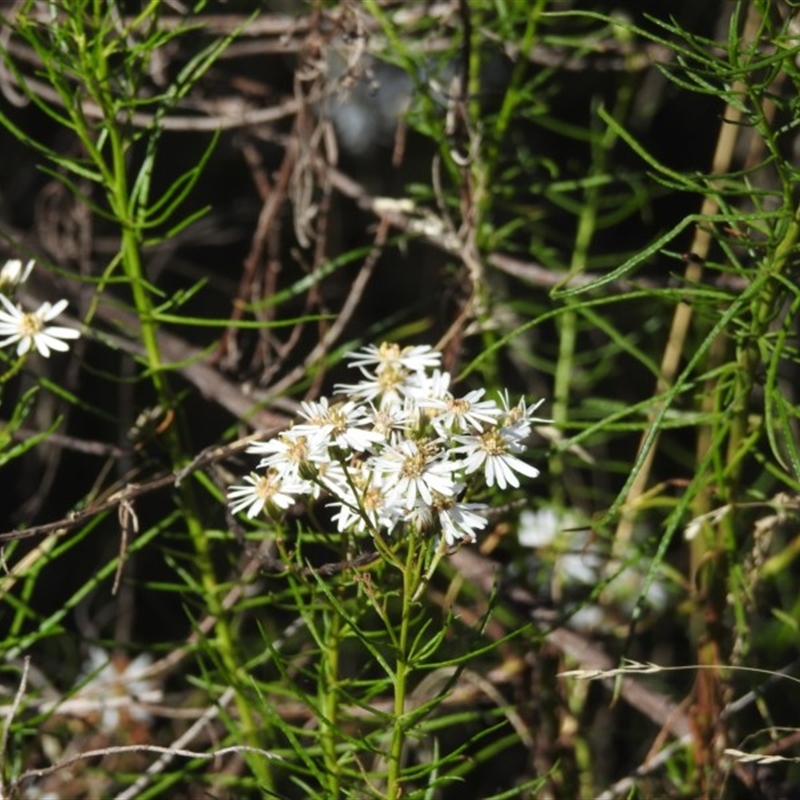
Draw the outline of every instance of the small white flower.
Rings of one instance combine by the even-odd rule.
[[[556,563],[556,571],[563,584],[575,584],[594,585],[600,581],[604,560],[600,553],[587,540],[586,536],[574,535],[571,539],[572,550],[559,553]]]
[[[413,508],[403,513],[403,520],[420,531],[428,531],[438,522],[437,530],[444,536],[447,545],[451,547],[461,540],[468,542],[475,541],[477,531],[484,529],[488,523],[487,513],[489,506],[479,503],[465,503],[457,502],[454,497],[444,497],[436,494],[432,503],[426,503],[418,499]],[[455,483],[454,488],[454,495],[458,495],[466,486],[462,483]]]
[[[17,259],[7,260],[4,266],[0,270],[0,293],[8,295],[12,294],[16,288],[25,282],[29,276],[34,266],[34,261],[30,260],[23,266],[22,261]]]
[[[540,548],[551,546],[564,528],[574,527],[571,517],[558,513],[551,505],[537,510],[525,509],[520,512],[518,523],[518,540],[523,547]]]
[[[417,402],[424,405],[424,401],[438,400],[443,401],[453,396],[449,389],[451,378],[450,373],[436,369],[429,375],[424,372],[417,372],[409,376],[407,382],[406,394]]]
[[[339,384],[335,386],[336,391],[352,398],[370,401],[378,400],[381,408],[401,404],[411,390],[410,383],[418,373],[423,374],[426,369],[439,366],[441,355],[428,345],[400,348],[398,344],[384,343],[379,346],[369,345],[346,356],[351,362],[350,366],[360,369],[364,379],[357,384]],[[371,371],[366,367],[375,367]]]
[[[378,400],[380,408],[385,408],[403,404],[409,372],[399,366],[398,368],[387,368],[377,375],[372,375],[365,372],[363,380],[356,384],[338,384],[334,387],[337,393],[346,395],[352,400],[371,402]]]
[[[407,400],[403,404],[389,405],[378,408],[371,406],[368,415],[372,428],[382,436],[384,441],[388,442],[392,440],[392,436],[417,427],[419,423],[419,410],[415,404]]]
[[[349,449],[355,452],[362,452],[384,439],[380,432],[362,427],[369,424],[370,418],[364,407],[352,401],[330,405],[324,396],[319,402],[302,402],[300,414],[307,422],[296,424],[292,429],[295,435],[307,435],[314,438],[317,442]]]
[[[519,515],[518,535],[521,546],[539,549],[547,549],[552,553],[554,560],[554,571],[562,585],[590,585],[598,582],[601,577],[604,559],[587,531],[590,523],[578,514],[548,506],[535,511],[525,509]]]
[[[245,511],[248,517],[255,518],[268,504],[284,510],[292,506],[295,502],[294,494],[302,494],[305,487],[289,483],[284,485],[279,476],[273,469],[262,475],[253,472],[243,478],[247,485],[234,486],[229,489],[228,494],[230,509],[233,514]]]
[[[271,467],[278,473],[283,481],[289,481],[298,482],[308,477],[302,474],[304,468],[314,467],[315,464],[327,459],[327,451],[318,435],[316,438],[297,434],[290,429],[269,440],[262,442],[257,442],[248,447],[248,452],[266,455],[258,464],[259,469]]]
[[[409,509],[413,508],[418,496],[428,504],[433,503],[433,493],[446,497],[452,497],[456,487],[451,473],[459,467],[456,463],[441,460],[440,453],[433,442],[421,443],[407,439],[387,447],[375,460],[375,468],[383,474],[390,496],[396,499]]]
[[[428,345],[401,347],[394,343],[384,342],[379,346],[369,345],[346,356],[352,367],[358,368],[375,366],[377,375],[387,369],[396,369],[401,368],[409,372],[416,372],[440,366],[441,354]]]
[[[504,415],[501,422],[502,427],[511,429],[519,440],[526,439],[530,434],[534,423],[550,424],[552,420],[534,416],[534,412],[545,402],[543,398],[536,402],[528,405],[523,396],[515,406],[511,406],[507,390],[501,396]]]
[[[55,305],[45,302],[34,312],[25,312],[10,302],[5,295],[0,294],[0,302],[4,308],[0,310],[0,337],[7,337],[0,341],[0,348],[17,342],[17,356],[23,356],[34,347],[43,357],[49,357],[51,350],[65,352],[70,348],[63,340],[79,338],[80,334],[77,330],[47,324],[61,314],[67,305],[67,300],[60,300]]]
[[[433,505],[418,499],[412,508],[403,510],[403,521],[418,531],[427,531],[433,527],[436,519]]]
[[[448,546],[453,546],[457,541],[462,540],[469,542],[475,541],[477,532],[483,530],[489,522],[485,514],[489,507],[484,504],[476,503],[453,503],[449,505],[447,503],[437,511],[443,535]]]
[[[450,432],[467,433],[473,431],[482,432],[484,428],[494,426],[502,412],[493,401],[481,401],[485,390],[479,389],[470,392],[462,398],[456,398],[452,397],[441,400],[420,401],[424,406],[438,410],[438,414],[432,421],[434,428],[441,433]]]
[[[322,486],[333,496],[338,496],[351,491],[350,482],[357,467],[353,464],[348,465],[347,472],[339,461],[324,460],[316,464],[316,478],[311,484],[310,495],[315,499],[319,497],[322,492]]]
[[[390,534],[401,517],[402,510],[386,492],[384,487],[370,475],[364,472],[364,478],[369,481],[363,488],[357,488],[357,495],[350,489],[339,492],[337,501],[329,505],[339,510],[331,517],[336,523],[340,533],[351,530],[360,533],[374,533],[381,530]]]
[[[452,450],[453,455],[464,454],[463,468],[468,475],[482,468],[488,486],[492,486],[496,483],[501,490],[508,486],[519,487],[520,484],[516,472],[534,478],[539,475],[539,470],[511,454],[520,450],[520,443],[510,428],[492,428],[477,435],[453,437],[461,444]]]

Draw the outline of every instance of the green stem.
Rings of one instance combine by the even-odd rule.
[[[554,425],[561,429],[567,424],[571,406],[570,391],[574,381],[575,368],[574,361],[577,345],[578,311],[570,304],[558,318],[559,332],[559,348],[554,383],[552,416]],[[596,230],[601,193],[599,183],[589,181],[579,215],[574,247],[569,268],[569,277],[578,274],[587,269],[592,241]],[[608,157],[617,139],[616,127],[608,125],[600,139],[593,139],[593,156],[590,177],[605,174],[607,167]],[[632,97],[632,87],[627,83],[621,87],[612,117],[616,120],[623,119]],[[560,487],[564,486],[558,479],[564,472],[563,454],[555,453],[550,461],[549,468],[553,486]]]
[[[114,85],[112,57],[120,58],[119,45],[105,5],[96,1],[91,8],[76,9],[66,17],[76,27],[69,39],[75,44],[68,72],[81,79],[88,98],[102,109],[100,122],[89,122],[68,86],[59,77],[62,66],[58,61],[45,65],[52,77],[54,88],[60,92],[75,132],[98,171],[112,212],[121,228],[121,264],[131,290],[134,306],[139,319],[147,371],[160,405],[175,412],[179,424],[167,428],[166,443],[173,470],[179,470],[187,461],[187,427],[175,402],[158,341],[158,326],[142,263],[143,230],[148,211],[132,195],[128,177],[128,153],[131,143],[124,126],[125,114],[137,97],[119,97],[119,89]],[[215,647],[228,674],[237,683],[241,672],[238,666],[233,633],[224,607],[210,547],[201,519],[193,485],[187,480],[177,488],[209,612],[214,619]],[[259,725],[244,694],[238,690],[235,695],[243,739],[252,747],[262,747]],[[263,790],[270,790],[273,784],[268,760],[256,756],[248,758]],[[47,53],[46,44],[38,52]]]
[[[388,761],[387,792],[387,800],[395,800],[404,796],[401,778],[402,755],[407,733],[406,705],[408,686],[408,680],[413,668],[410,662],[409,641],[414,600],[420,580],[420,565],[422,561],[413,537],[407,549],[405,566],[402,571],[403,579],[401,602],[401,616],[397,638],[394,681],[393,726]]]
[[[339,797],[341,789],[340,773],[337,755],[337,734],[339,725],[338,714],[340,698],[339,688],[340,656],[343,619],[337,608],[327,613],[328,619],[325,625],[324,639],[318,687],[319,696],[318,700],[322,715],[320,722],[321,746],[327,784],[327,796],[333,800]],[[344,584],[338,583],[338,600],[341,604],[344,600]]]
[[[18,374],[25,362],[28,354],[27,353],[17,358],[15,362],[0,378],[0,387],[17,374]]]
[[[106,119],[112,157],[112,168],[115,180],[110,201],[122,227],[122,264],[132,291],[134,305],[141,323],[141,333],[149,374],[160,405],[166,409],[174,409],[178,424],[167,428],[166,443],[173,469],[178,470],[188,461],[181,431],[186,429],[181,407],[176,407],[161,354],[152,298],[146,287],[141,258],[141,228],[131,212],[123,142],[118,129],[111,119]],[[198,506],[192,482],[183,481],[178,488],[181,504],[185,511],[187,530],[194,550],[209,613],[214,619],[215,646],[229,675],[236,676],[240,673],[232,631],[227,614],[221,602],[220,589],[208,540],[198,512]],[[248,701],[242,691],[236,691],[235,698],[245,740],[254,748],[261,747],[259,728]],[[249,760],[264,791],[272,787],[271,771],[267,760],[255,756]]]
[[[751,448],[751,438],[748,433],[751,397],[756,381],[756,375],[762,365],[759,347],[779,309],[781,298],[779,277],[796,251],[800,235],[800,205],[798,205],[775,248],[773,256],[769,258],[762,270],[763,291],[759,292],[752,305],[752,321],[747,341],[740,351],[736,376],[735,398],[732,413],[732,423],[728,443],[726,463],[738,467],[734,470],[728,469],[725,490],[729,503],[734,499],[740,479],[741,468],[744,464],[742,448]]]

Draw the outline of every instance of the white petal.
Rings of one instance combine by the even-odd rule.
[[[11,320],[18,319],[22,314],[21,310],[18,307],[11,303],[5,295],[0,294],[0,301],[5,307]],[[4,313],[2,318],[6,318]]]
[[[41,318],[46,321],[49,321],[61,314],[68,304],[68,302],[65,298],[57,302],[52,306],[48,303],[44,304],[37,313],[44,312]]]

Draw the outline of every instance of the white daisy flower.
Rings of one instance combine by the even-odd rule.
[[[326,397],[322,397],[319,402],[302,402],[300,414],[307,422],[296,424],[292,429],[295,435],[308,435],[329,446],[333,445],[357,452],[362,452],[384,439],[382,433],[362,427],[370,423],[370,418],[364,407],[352,401],[330,405]]]
[[[402,510],[388,494],[380,483],[374,480],[362,490],[358,490],[358,496],[350,489],[339,493],[337,501],[330,504],[331,507],[338,509],[332,518],[337,524],[337,528],[340,532],[353,531],[360,533],[372,533],[379,531],[392,532],[402,515]]]
[[[152,657],[144,652],[132,660],[120,654],[110,655],[102,648],[91,646],[88,652],[88,657],[81,674],[82,685],[65,701],[59,705],[59,711],[76,715],[81,712],[99,712],[99,725],[106,732],[120,731],[120,726],[130,725],[130,721],[149,722],[152,718],[144,704],[161,702],[163,695],[153,679],[144,676],[152,663]]]
[[[284,511],[295,503],[294,494],[303,494],[305,488],[301,485],[285,484],[281,481],[280,477],[273,469],[262,475],[254,472],[244,477],[246,485],[234,486],[229,489],[228,496],[231,511],[234,515],[244,510],[249,518],[254,518],[260,514],[266,506],[270,505]]]
[[[475,541],[477,532],[482,530],[488,525],[488,519],[485,513],[489,508],[486,504],[474,503],[453,503],[449,505],[446,504],[438,510],[438,516],[442,532],[448,546],[453,546],[457,541],[462,540],[469,542]]]
[[[403,521],[418,531],[428,531],[433,527],[436,519],[433,505],[418,499],[411,509],[404,509],[403,516]]]
[[[517,531],[519,543],[524,547],[541,548],[551,546],[564,528],[574,527],[573,519],[565,514],[558,513],[553,507],[549,506],[537,510],[525,509],[520,512]]]
[[[327,460],[328,455],[320,436],[311,437],[295,433],[290,429],[267,441],[254,443],[248,448],[248,452],[266,455],[259,463],[258,468],[273,468],[280,476],[283,481],[299,482],[307,478],[306,470],[313,469],[317,463]]]
[[[432,504],[418,500],[412,509],[403,514],[403,520],[421,531],[430,530],[438,521],[438,527],[448,546],[452,546],[462,539],[468,542],[475,541],[477,531],[484,529],[488,523],[487,513],[489,506],[479,503],[459,503],[452,497],[436,496]],[[456,495],[463,490],[465,484],[459,483],[454,486]]]
[[[442,401],[453,396],[449,389],[451,378],[450,373],[436,369],[429,375],[424,372],[418,372],[408,376],[406,392],[408,397],[412,398],[421,405],[426,401],[435,400]]]
[[[42,356],[49,357],[51,351],[66,352],[69,348],[64,340],[79,338],[80,334],[76,329],[47,325],[67,307],[67,300],[60,300],[55,305],[45,302],[35,312],[26,312],[10,302],[4,294],[0,294],[0,302],[3,307],[0,311],[0,337],[5,337],[0,343],[1,347],[18,342],[16,351],[18,356],[22,356],[35,348]]]
[[[336,384],[334,388],[338,394],[343,394],[354,401],[363,401],[371,403],[377,400],[381,409],[403,404],[406,393],[406,389],[409,373],[401,367],[388,367],[375,376],[363,370],[364,379],[356,384]]]
[[[384,342],[379,347],[374,345],[367,345],[359,351],[354,351],[346,356],[352,367],[359,368],[374,366],[378,375],[385,369],[394,369],[401,368],[409,372],[416,372],[440,366],[441,354],[428,345],[401,347],[394,343]]]
[[[481,400],[486,390],[479,389],[470,392],[461,398],[450,397],[439,400],[434,399],[419,401],[422,406],[433,409],[439,413],[432,420],[433,427],[442,435],[449,432],[466,433],[473,431],[482,432],[484,428],[495,426],[502,411],[492,400]]]
[[[324,460],[316,464],[316,476],[310,492],[311,496],[317,500],[324,489],[333,496],[340,496],[344,493],[351,491],[350,485],[355,467],[352,463],[348,467],[347,472],[339,461]]]
[[[417,427],[419,423],[419,410],[415,403],[408,401],[401,404],[389,405],[378,408],[371,405],[368,416],[374,430],[382,435],[384,441],[391,441],[393,436]]]
[[[534,416],[534,412],[545,402],[543,398],[534,403],[527,405],[523,396],[515,406],[510,405],[507,389],[501,396],[503,416],[502,421],[502,426],[513,430],[519,440],[529,437],[534,423],[549,424],[552,420]]]
[[[442,460],[438,449],[432,442],[422,443],[406,439],[385,448],[381,454],[374,459],[375,469],[382,474],[391,497],[396,498],[409,509],[413,508],[418,496],[428,504],[433,503],[433,493],[446,497],[453,497],[455,487],[452,472],[459,467],[456,463]]]
[[[34,266],[34,261],[30,260],[23,266],[22,260],[12,259],[6,262],[4,266],[0,269],[0,293],[8,295],[12,294],[18,286],[25,282],[29,276]]]
[[[540,549],[550,549],[555,555],[555,572],[563,583],[590,585],[599,581],[604,561],[586,529],[590,523],[576,514],[549,506],[534,511],[526,508],[519,514],[518,533],[519,542],[522,546]]]
[[[454,455],[463,455],[463,466],[467,475],[482,469],[488,486],[497,485],[501,490],[509,486],[516,487],[520,485],[516,472],[534,478],[540,474],[538,469],[516,457],[512,454],[521,450],[521,444],[510,428],[492,428],[477,435],[453,437],[461,444],[450,452]]]

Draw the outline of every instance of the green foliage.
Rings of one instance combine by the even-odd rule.
[[[5,140],[34,153],[39,173],[90,220],[83,260],[49,250],[19,297],[25,306],[67,295],[80,318],[82,341],[49,359],[0,346],[0,520],[4,522],[0,605],[5,719],[0,744],[0,795],[166,796],[378,798],[535,797],[744,797],[761,786],[745,761],[760,757],[787,787],[796,779],[797,691],[780,683],[797,650],[800,467],[798,113],[800,47],[791,3],[766,0],[675,4],[669,15],[623,1],[619,14],[554,0],[476,0],[420,5],[367,0],[246,9],[203,2],[176,14],[172,4],[26,0],[0,19],[3,90],[27,109],[0,104]],[[552,425],[541,426],[531,444],[547,467],[534,486],[485,493],[494,510],[483,540],[450,554],[432,537],[341,536],[322,501],[246,521],[226,507],[227,488],[251,467],[244,447],[288,425],[300,401],[330,393],[344,351],[386,339],[437,344],[462,386],[546,398]],[[229,168],[230,151],[248,165],[260,209],[240,222],[234,191],[213,202],[212,176]],[[229,77],[256,34],[270,43],[253,75]],[[246,240],[223,257],[201,236],[206,224],[219,237],[247,228]],[[614,681],[613,697],[562,674],[566,664]],[[4,224],[0,234],[14,256],[47,249]],[[258,79],[276,114],[248,127],[264,107],[240,109]],[[387,119],[342,116],[385,108]],[[211,259],[185,266],[206,243]],[[109,664],[85,663],[101,646]],[[174,156],[191,140],[191,164]],[[149,708],[134,695],[156,692]]]

